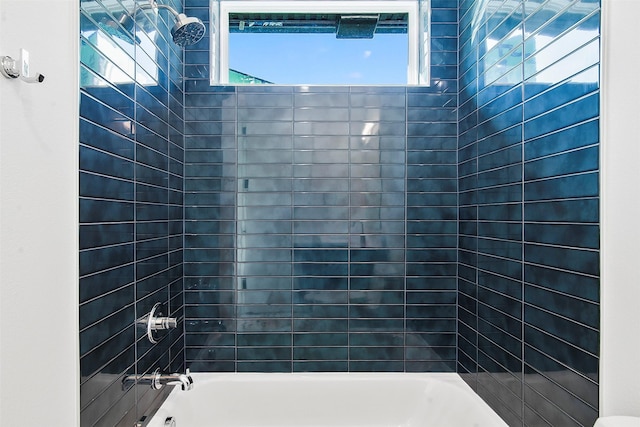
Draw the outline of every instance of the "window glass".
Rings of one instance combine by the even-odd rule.
[[[281,31],[271,32],[230,31],[229,40],[229,62],[230,84],[235,82],[231,79],[237,72],[256,78],[249,83],[306,84],[407,84],[408,48],[406,25],[404,32],[388,33],[376,33],[370,38],[337,38],[335,33],[315,32],[310,28],[295,28],[296,32]],[[245,29],[254,22],[245,23]],[[279,21],[269,21],[269,23],[279,23]]]
[[[367,1],[363,0],[314,2],[308,1],[227,1],[212,3],[212,50],[220,53],[212,58],[212,83],[251,84],[314,84],[323,85],[424,84],[428,82],[428,72],[418,70],[422,66],[427,67],[422,58],[427,56],[423,54],[426,27],[418,20],[418,11],[427,1]]]

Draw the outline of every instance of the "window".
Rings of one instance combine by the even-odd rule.
[[[428,84],[428,12],[425,1],[368,1],[360,0],[338,1],[257,1],[214,0],[211,20],[212,84],[399,84]]]

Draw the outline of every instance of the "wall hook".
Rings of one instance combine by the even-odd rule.
[[[19,77],[24,81],[28,83],[43,83],[45,76],[39,73],[35,73],[32,77],[30,70],[29,52],[21,48],[20,59],[18,62],[9,56],[3,56],[0,60],[0,73],[4,76],[11,79],[15,79]]]

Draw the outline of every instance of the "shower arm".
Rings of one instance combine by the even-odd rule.
[[[183,13],[179,13],[171,6],[162,4],[158,4],[157,0],[149,0],[143,4],[136,4],[132,15],[124,14],[131,18],[132,24],[135,24],[135,15],[140,11],[151,9],[157,14],[159,9],[167,10],[174,17],[175,24],[171,30],[171,35],[175,44],[182,47],[188,46],[196,43],[200,41],[206,32],[206,28],[201,19],[194,17],[190,17]],[[127,29],[123,22],[118,22],[119,25]],[[124,21],[129,19],[122,18],[118,21]]]
[[[149,4],[144,4],[139,6],[139,9],[164,9],[170,12],[177,20],[180,19],[180,15],[175,9],[170,6],[162,4],[158,4],[156,0],[149,0]]]
[[[180,15],[177,11],[170,6],[156,3],[156,8],[160,9],[164,9],[169,11],[169,12],[173,14],[176,19],[179,19]]]

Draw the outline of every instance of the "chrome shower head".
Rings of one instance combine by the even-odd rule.
[[[136,43],[140,43],[140,39],[136,36],[136,31],[143,31],[151,28],[151,25],[144,25],[140,27],[141,29],[136,28],[136,21],[137,13],[152,10],[157,13],[158,9],[166,9],[173,17],[176,23],[171,30],[171,34],[175,44],[182,47],[192,45],[198,42],[204,37],[206,30],[204,23],[199,19],[195,17],[189,17],[182,13],[178,13],[173,7],[166,5],[158,4],[157,0],[134,0],[136,5],[131,12],[124,10],[119,0],[118,2],[111,2],[119,6],[108,9],[99,4],[94,7],[94,11],[90,12],[92,20],[105,32],[111,36],[118,38],[132,44]],[[137,1],[145,2],[138,5]]]
[[[174,43],[182,47],[192,45],[198,42],[203,38],[206,31],[206,28],[203,22],[198,18],[185,16],[187,15],[179,13],[170,6],[158,4],[154,1],[154,7],[165,9],[169,11],[174,16],[176,23],[172,29],[171,32]]]
[[[189,17],[183,14],[177,14],[176,23],[171,31],[174,43],[182,47],[192,45],[200,41],[203,37],[206,31],[205,25],[203,23],[200,19],[193,17]]]

